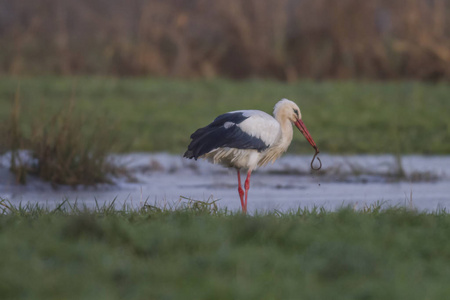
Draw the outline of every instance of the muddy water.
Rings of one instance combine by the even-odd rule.
[[[249,211],[285,210],[317,206],[332,210],[345,205],[350,205],[360,208],[381,202],[385,206],[398,205],[431,211],[444,208],[450,211],[450,156],[404,156],[399,159],[389,155],[373,156],[339,156],[321,155],[323,166],[322,171],[311,171],[309,167],[311,156],[297,156],[287,155],[274,164],[258,170],[252,174],[248,205]],[[159,205],[170,204],[175,205],[181,201],[180,196],[202,201],[219,199],[218,203],[219,207],[236,210],[241,208],[237,190],[236,170],[230,170],[201,161],[187,160],[174,155],[137,153],[114,157],[118,162],[126,164],[134,178],[115,178],[115,185],[102,185],[94,188],[79,187],[75,188],[61,187],[55,190],[48,184],[34,178],[30,178],[27,186],[16,185],[8,169],[8,157],[0,157],[0,196],[15,204],[36,203],[53,206],[64,199],[92,206],[109,203],[116,198],[115,206],[120,206],[124,203],[137,208],[146,202]]]

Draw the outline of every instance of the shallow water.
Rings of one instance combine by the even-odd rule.
[[[341,156],[321,155],[323,166],[320,172],[310,170],[311,155],[305,156],[286,155],[274,164],[258,170],[252,174],[248,205],[249,211],[285,210],[317,206],[332,210],[345,205],[361,208],[377,203],[382,203],[386,206],[399,205],[430,211],[444,208],[450,211],[450,156],[403,156],[400,164],[393,155],[371,155]],[[125,163],[136,180],[132,182],[124,178],[115,178],[116,185],[103,185],[96,187],[81,188],[59,187],[56,191],[48,184],[31,177],[26,187],[17,185],[8,170],[7,156],[0,157],[0,196],[15,204],[38,203],[53,206],[64,199],[92,206],[109,203],[116,198],[115,205],[119,207],[124,203],[137,208],[146,203],[161,205],[166,203],[175,205],[181,201],[180,196],[202,201],[220,199],[217,203],[220,207],[235,210],[240,209],[240,202],[238,197],[236,172],[202,161],[187,160],[180,157],[166,154],[156,154],[136,153],[114,157],[118,162]]]

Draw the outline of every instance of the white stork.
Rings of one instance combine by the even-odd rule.
[[[250,185],[250,177],[253,170],[270,162],[274,162],[278,158],[286,151],[292,140],[293,136],[292,123],[296,126],[316,151],[311,166],[316,156],[319,152],[317,147],[302,120],[300,109],[295,103],[287,99],[283,99],[274,106],[273,117],[263,111],[255,110],[244,110],[228,112],[217,117],[211,124],[195,131],[191,136],[192,140],[183,156],[192,159],[204,158],[213,163],[236,168],[238,180],[238,190],[241,202],[242,210],[246,214],[248,192]],[[245,193],[241,186],[240,169],[247,169],[247,175],[245,183]]]

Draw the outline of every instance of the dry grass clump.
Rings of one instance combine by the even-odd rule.
[[[75,100],[72,99],[69,103],[48,120],[42,120],[37,113],[32,123],[32,128],[23,128],[21,121],[21,110],[19,93],[17,92],[13,103],[9,120],[2,127],[4,137],[0,146],[2,152],[10,151],[10,169],[16,176],[16,182],[26,184],[28,174],[34,175],[55,185],[92,185],[100,183],[110,183],[110,175],[116,175],[124,170],[114,164],[108,156],[114,149],[116,137],[112,125],[106,120],[99,118],[91,119],[87,116],[81,114],[75,108]],[[94,126],[86,124],[94,122]]]

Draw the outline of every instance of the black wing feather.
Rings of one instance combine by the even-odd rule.
[[[192,140],[188,147],[188,150],[184,153],[184,157],[197,159],[199,157],[219,147],[225,147],[243,149],[254,149],[261,151],[269,147],[260,139],[250,135],[240,129],[237,125],[249,117],[244,116],[242,112],[237,112],[235,113],[228,113],[218,116],[212,123],[205,127],[196,130],[191,136]],[[223,125],[227,122],[235,123],[227,128]]]

